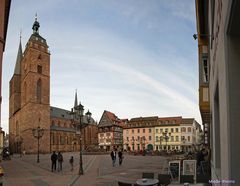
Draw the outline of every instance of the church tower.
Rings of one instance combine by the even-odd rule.
[[[21,41],[21,37],[20,36],[20,41],[18,51],[16,62],[15,66],[14,73],[9,83],[9,89],[10,87],[9,94],[9,135],[10,147],[13,152],[19,152],[20,149],[18,148],[19,138],[20,140],[19,129],[20,114],[21,104],[21,66],[20,66],[22,58],[23,58]]]
[[[38,145],[37,140],[33,135],[33,129],[37,129],[39,127],[45,131],[40,141],[40,152],[50,152],[50,54],[48,50],[48,46],[46,41],[39,33],[39,29],[40,25],[36,18],[32,27],[33,33],[30,37],[26,45],[25,51],[22,55],[18,54],[14,75],[10,82],[10,116],[9,122],[10,145],[18,152],[20,147],[22,151],[26,151],[26,153],[36,153]],[[12,84],[16,82],[17,86],[15,87],[11,85],[12,80]],[[17,80],[13,82],[15,76]],[[19,75],[15,75],[16,71]],[[18,91],[20,87],[20,93]]]

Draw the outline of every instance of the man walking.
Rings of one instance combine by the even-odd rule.
[[[119,163],[120,166],[122,164],[123,156],[122,150],[121,149],[118,153]]]
[[[114,167],[115,166],[116,156],[116,152],[113,150],[112,150],[110,155],[112,160],[112,166]]]
[[[51,156],[52,166],[52,173],[53,171],[54,169],[56,172],[56,168],[57,154],[55,152],[54,150]]]

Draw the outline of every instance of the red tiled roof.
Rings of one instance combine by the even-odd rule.
[[[118,118],[115,114],[109,111],[106,111],[105,109],[105,113],[107,116],[112,122],[113,123],[118,125],[122,127],[126,126],[125,125],[125,121],[128,121],[128,119],[123,119],[123,120]]]
[[[106,114],[111,121],[116,121],[117,118],[115,114],[111,112],[107,111],[106,110]]]
[[[194,122],[194,118],[183,118],[182,121],[183,124],[192,124]]]
[[[134,118],[130,119],[130,122],[143,121],[156,120],[159,118],[156,116],[151,116],[149,117],[142,117]]]
[[[167,124],[166,121],[168,121],[168,124],[175,122],[173,123],[177,124],[181,124],[182,122],[182,117],[180,116],[176,116],[178,117],[164,117],[158,118],[158,121],[162,122],[162,124]]]

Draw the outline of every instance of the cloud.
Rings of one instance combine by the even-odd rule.
[[[48,8],[47,3],[39,6],[40,34],[47,40],[51,53],[51,105],[66,109],[73,107],[75,89],[78,89],[79,97],[86,109],[90,109],[96,119],[100,119],[103,110],[110,110],[120,117],[128,118],[142,116],[157,115],[161,116],[180,115],[187,117],[195,117],[199,121],[198,101],[197,58],[194,52],[195,43],[189,42],[185,27],[192,27],[191,17],[195,16],[192,12],[182,11],[193,5],[188,5],[188,1],[184,1],[184,5],[177,1],[96,1],[76,1],[69,3],[61,0],[59,6],[55,6],[59,1],[51,1]],[[32,33],[31,29],[35,12],[35,1],[29,1],[28,5],[13,4],[9,25],[8,38],[5,53],[5,58],[3,76],[3,127],[7,129],[8,117],[8,84],[14,70],[19,39],[19,30],[23,26],[23,37],[22,41],[23,47]],[[24,12],[26,5],[32,12]],[[174,34],[177,29],[179,34]]]

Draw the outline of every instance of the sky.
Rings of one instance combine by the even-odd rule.
[[[50,105],[69,110],[73,107],[75,91],[77,88],[78,99],[84,105],[85,111],[89,110],[95,120],[99,121],[104,110],[113,111],[120,119],[138,117],[157,116],[161,117],[178,116],[194,118],[201,124],[201,119],[198,104],[198,72],[197,43],[192,36],[196,31],[195,0],[189,0],[100,0],[48,0],[42,1],[27,0],[23,1],[12,1],[9,20],[7,39],[3,62],[3,75],[2,128],[8,132],[9,89],[9,82],[14,72],[21,30],[23,50],[32,33],[32,27],[36,13],[40,25],[39,34],[47,40],[51,55],[50,60],[51,68],[50,77]]]

